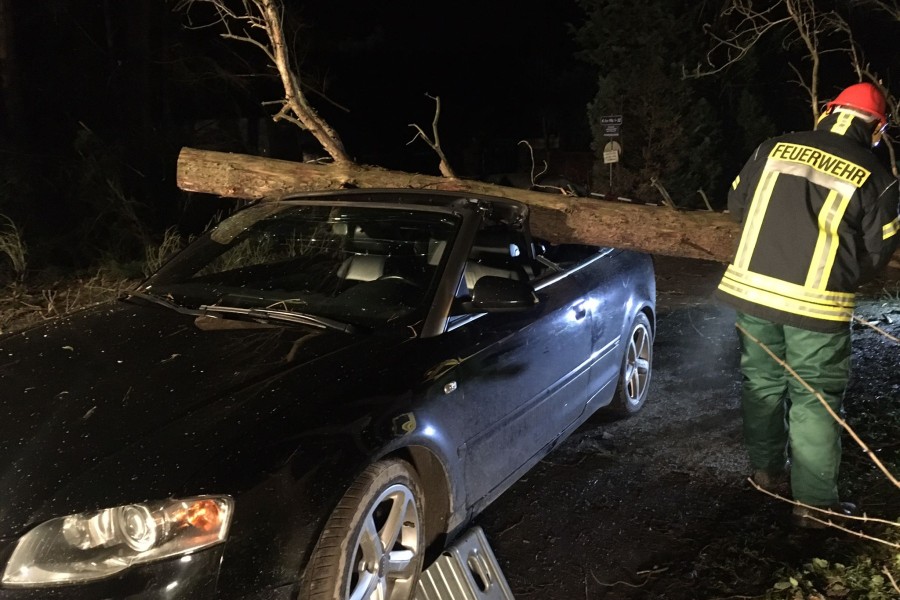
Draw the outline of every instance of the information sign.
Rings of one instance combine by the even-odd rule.
[[[623,115],[608,115],[600,117],[600,123],[602,127],[604,137],[619,137],[623,119]]]

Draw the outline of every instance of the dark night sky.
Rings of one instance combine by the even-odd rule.
[[[440,127],[443,142],[452,150],[466,145],[472,137],[511,139],[513,144],[521,138],[540,135],[545,125],[556,127],[559,119],[577,117],[585,138],[572,142],[587,150],[586,104],[591,96],[594,82],[586,67],[574,58],[575,46],[567,25],[581,17],[573,0],[541,0],[524,4],[511,0],[484,2],[465,1],[442,4],[437,12],[434,4],[405,0],[387,3],[329,2],[305,6],[299,15],[312,27],[327,31],[338,26],[350,41],[327,49],[331,56],[317,55],[314,48],[308,62],[314,70],[328,66],[328,96],[351,111],[347,114],[330,111],[331,118],[345,137],[349,148],[365,152],[388,151],[387,160],[393,152],[418,154],[430,150],[421,142],[405,147],[415,132],[407,125],[413,121],[429,131],[435,103],[424,95],[440,96],[442,108]]]
[[[432,105],[423,94],[441,95],[448,118],[464,114],[467,120],[486,118],[508,128],[512,120],[518,130],[518,116],[565,102],[565,91],[551,87],[560,71],[580,64],[572,57],[575,48],[566,26],[581,17],[574,0],[537,0],[524,4],[513,0],[461,1],[439,5],[411,0],[399,0],[383,3],[340,0],[319,2],[289,1],[292,16],[301,24],[295,38],[302,70],[311,83],[323,78],[328,96],[355,114],[375,108],[382,118],[394,118],[405,130],[409,112],[418,109],[430,118]],[[36,102],[56,105],[60,112],[78,119],[80,110],[88,111],[104,94],[115,93],[135,64],[127,54],[142,25],[156,43],[159,14],[141,15],[139,10],[119,4],[84,0],[50,0],[17,13],[18,59],[23,78],[28,80]],[[217,41],[217,27],[166,34],[169,50],[153,52],[151,68],[162,68],[168,63],[231,52],[243,58],[220,67],[261,68],[261,54],[254,48],[233,41]],[[325,111],[328,107],[311,93],[310,98]],[[167,27],[185,18],[175,13]],[[137,1],[132,7],[148,4]],[[143,20],[151,16],[157,23]]]

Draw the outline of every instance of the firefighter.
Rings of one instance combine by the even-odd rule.
[[[743,432],[755,482],[766,488],[789,485],[796,502],[849,515],[857,509],[851,503],[840,503],[837,481],[841,453],[840,426],[816,397],[750,338],[761,341],[825,399],[839,415],[850,369],[850,329],[856,289],[887,263],[898,241],[898,180],[883,167],[873,152],[887,126],[886,101],[879,88],[867,82],[849,86],[828,103],[814,130],[786,134],[760,144],[729,189],[728,209],[743,228],[733,264],[729,265],[716,291],[716,297],[736,310],[741,350]],[[800,527],[825,527],[813,518],[823,514],[795,505],[792,520]]]

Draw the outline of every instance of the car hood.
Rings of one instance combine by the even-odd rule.
[[[232,398],[255,385],[264,390],[286,374],[302,368],[303,389],[323,389],[328,382],[315,380],[336,368],[310,368],[323,360],[340,360],[352,347],[356,357],[359,345],[371,343],[372,335],[354,335],[304,327],[265,327],[241,322],[199,318],[158,307],[119,303],[85,311],[0,339],[0,490],[16,490],[0,498],[0,536],[36,517],[35,509],[88,471],[108,469],[103,460],[132,445],[159,452],[145,441],[162,429],[168,441],[153,442],[178,446],[181,425],[199,414],[208,422],[223,418],[234,406],[223,407],[223,398]],[[117,472],[116,478],[126,476],[129,466],[118,464]],[[140,473],[139,464],[129,467]]]

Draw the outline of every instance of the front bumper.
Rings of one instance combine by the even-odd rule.
[[[103,600],[107,599],[152,600],[203,600],[217,598],[217,580],[225,544],[220,544],[199,552],[166,560],[135,566],[114,576],[91,582],[35,588],[13,587],[0,587],[0,600]],[[3,553],[2,565],[8,556],[8,551]]]

